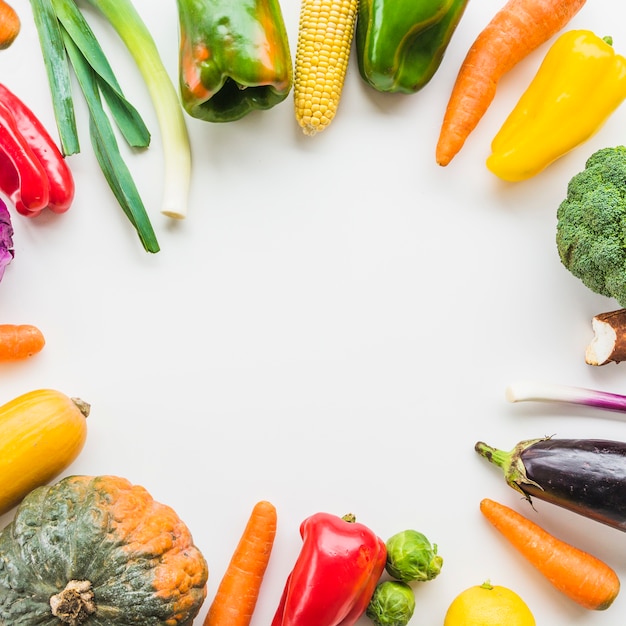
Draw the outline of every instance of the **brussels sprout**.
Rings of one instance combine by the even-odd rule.
[[[366,616],[379,626],[406,626],[410,620],[415,610],[415,597],[412,588],[406,583],[399,581],[382,581],[377,586],[366,610]]]
[[[386,568],[389,574],[395,579],[406,582],[417,581],[421,582],[431,580],[440,573],[443,563],[443,558],[437,555],[437,544],[431,544],[423,534],[413,530],[407,530],[396,534],[387,541],[387,559]]]

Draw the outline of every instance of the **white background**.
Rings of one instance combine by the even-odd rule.
[[[154,256],[146,253],[106,185],[91,151],[82,96],[76,98],[83,152],[69,158],[76,180],[76,202],[66,214],[28,219],[14,213],[15,257],[0,285],[0,322],[38,324],[48,340],[43,352],[26,362],[0,366],[0,401],[40,387],[55,388],[92,404],[87,445],[66,473],[117,474],[146,487],[155,498],[172,506],[189,526],[210,567],[209,594],[196,623],[201,623],[255,501],[268,498],[278,508],[279,530],[253,624],[270,623],[287,575],[300,551],[299,523],[314,512],[352,513],[384,538],[408,527],[420,530],[438,545],[445,564],[437,580],[417,586],[416,624],[441,624],[448,605],[461,590],[487,579],[518,591],[542,625],[622,625],[626,593],[607,612],[593,613],[578,607],[555,590],[503,541],[481,516],[477,507],[482,497],[494,498],[530,516],[556,535],[604,559],[626,580],[626,541],[622,533],[538,501],[535,513],[472,448],[478,439],[507,450],[520,440],[546,435],[626,439],[626,427],[620,415],[563,405],[506,403],[506,384],[524,378],[626,393],[626,365],[590,366],[583,361],[593,315],[618,308],[617,302],[591,293],[560,264],[555,245],[556,210],[571,178],[595,149],[626,142],[626,108],[618,110],[595,137],[526,183],[503,184],[484,167],[490,141],[536,71],[552,39],[506,76],[490,109],[453,162],[446,169],[435,165],[434,152],[442,116],[457,70],[469,46],[503,1],[470,1],[438,73],[422,91],[412,96],[378,94],[362,82],[353,56],[339,110],[330,128],[315,137],[304,137],[294,119],[292,97],[271,110],[218,126],[186,117],[193,147],[193,179],[187,220],[177,223],[159,214],[163,171],[159,128],[144,83],[118,38],[92,8],[85,8],[127,95],[142,113],[154,136],[151,148],[127,159],[151,217],[163,251]],[[28,1],[13,0],[24,26],[14,46],[0,53],[0,80],[28,103],[55,134],[49,89]],[[178,26],[175,1],[135,0],[177,85]],[[626,22],[619,2],[589,2],[568,26],[613,35],[616,51],[626,53]],[[298,0],[283,0],[283,12],[294,54],[299,10]]]

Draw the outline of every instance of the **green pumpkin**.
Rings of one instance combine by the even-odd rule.
[[[81,626],[191,626],[206,596],[208,569],[204,557],[194,544],[189,530],[170,507],[156,502],[144,488],[114,476],[70,476],[53,485],[36,488],[20,503],[13,521],[0,532],[0,626]]]

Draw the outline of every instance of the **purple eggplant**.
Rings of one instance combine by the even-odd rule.
[[[510,452],[493,448],[482,442],[476,443],[475,450],[482,456],[503,470],[507,484],[521,493],[530,501],[533,497],[556,505],[619,530],[626,532],[626,443],[599,439],[564,439],[543,438],[519,442]]]

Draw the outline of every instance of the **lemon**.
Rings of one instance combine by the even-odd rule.
[[[505,587],[491,585],[488,581],[480,585],[471,587],[462,592],[454,599],[449,607],[444,619],[444,626],[536,626],[535,618],[529,608],[519,595]]]

